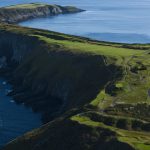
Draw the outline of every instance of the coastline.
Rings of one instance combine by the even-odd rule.
[[[36,18],[49,16],[53,16],[61,14],[65,14],[78,13],[84,11],[86,11],[75,7],[69,6],[50,5],[46,4],[34,3],[29,3],[31,4],[21,4],[16,6],[1,7],[0,10],[0,22],[14,24],[31,19]]]

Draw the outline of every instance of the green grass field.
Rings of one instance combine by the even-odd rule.
[[[48,4],[38,3],[32,3],[28,4],[25,4],[15,5],[4,7],[7,9],[27,9],[25,8],[29,9],[33,9],[39,7],[43,7],[47,5]]]

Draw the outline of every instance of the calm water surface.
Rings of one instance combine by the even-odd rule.
[[[26,21],[19,24],[26,26],[57,31],[70,34],[86,36],[100,40],[119,42],[136,43],[150,43],[150,0],[127,0],[125,1],[117,0],[63,0],[0,0],[0,6],[3,6],[23,3],[36,2],[43,2],[52,4],[69,5],[73,5],[83,9],[88,10],[85,12],[76,14],[66,15],[62,15],[55,17],[51,17]]]
[[[20,136],[26,132],[33,129],[38,127],[41,125],[40,116],[41,115],[33,113],[31,109],[27,108],[23,105],[18,105],[14,102],[12,98],[8,96],[6,96],[7,92],[11,89],[11,86],[4,81],[4,80],[0,78],[0,147],[5,144],[11,140],[12,140],[18,136]]]

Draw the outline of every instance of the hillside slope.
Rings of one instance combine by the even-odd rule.
[[[46,124],[40,128],[30,132],[6,145],[2,150],[44,150],[58,150],[62,149],[67,150],[78,150],[82,149],[97,150],[101,148],[103,150],[120,150],[120,146],[124,150],[148,150],[150,147],[150,122],[149,118],[150,102],[149,90],[150,56],[150,45],[130,45],[93,41],[85,38],[72,36],[43,30],[38,30],[11,25],[1,24],[0,27],[0,68],[1,75],[5,76],[13,86],[13,90],[9,95],[13,96],[17,103],[23,103],[28,106],[32,107],[34,111],[42,112],[43,122],[53,121]]]

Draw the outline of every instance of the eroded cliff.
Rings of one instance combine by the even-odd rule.
[[[107,82],[113,80],[114,77],[119,77],[121,72],[120,68],[112,64],[106,65],[104,61],[105,57],[104,56],[100,56],[78,53],[68,52],[69,49],[64,47],[63,45],[59,45],[54,43],[48,43],[39,39],[38,37],[42,36],[42,31],[40,34],[35,30],[27,29],[19,27],[16,31],[13,29],[17,28],[11,26],[12,30],[11,31],[7,30],[9,26],[5,30],[1,29],[0,32],[0,47],[1,51],[0,55],[1,59],[1,71],[9,70],[13,70],[11,73],[10,80],[14,87],[13,92],[10,93],[18,103],[24,103],[32,107],[36,111],[42,112],[44,121],[48,121],[60,114],[72,108],[82,106],[89,103],[98,94],[99,90],[103,88]],[[53,39],[59,39],[60,35],[56,36],[53,36]],[[30,34],[26,34],[25,31],[30,32]],[[72,37],[67,37],[71,40]]]

